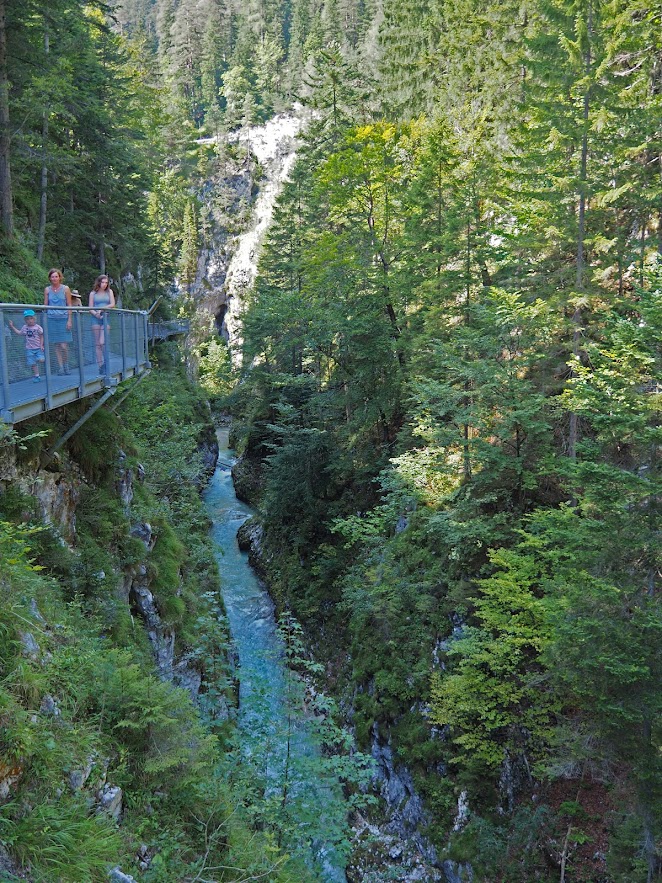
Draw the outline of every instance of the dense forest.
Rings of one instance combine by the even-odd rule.
[[[648,880],[660,875],[661,778],[659,436],[662,32],[659,8],[643,3],[553,2],[548,3],[386,2],[375,42],[357,56],[351,38],[321,50],[305,80],[317,112],[266,244],[245,324],[247,381],[236,393],[247,455],[264,463],[260,506],[274,594],[311,629],[322,633],[340,684],[351,700],[358,741],[367,746],[377,730],[390,733],[399,757],[413,768],[430,808],[430,836],[454,857],[470,861],[479,880]],[[458,823],[458,793],[469,803],[468,818]]]
[[[132,0],[107,4],[31,0],[19,6],[0,0],[0,288],[3,300],[20,300],[43,283],[44,263],[62,266],[74,282],[108,271],[129,305],[145,307],[178,277],[181,289],[199,284],[197,255],[208,234],[204,182],[218,174],[225,154],[195,141],[263,121],[299,101],[314,111],[263,247],[243,321],[243,354],[229,395],[228,359],[206,369],[215,409],[233,413],[235,440],[261,531],[261,564],[278,609],[295,618],[324,668],[319,684],[334,694],[359,751],[384,743],[410,772],[426,811],[425,837],[465,880],[649,883],[662,877],[662,701],[660,333],[662,326],[662,8],[645,0]],[[219,872],[217,879],[259,879],[278,823],[254,809],[241,816],[226,849],[245,870]],[[168,869],[145,871],[144,880],[196,880],[193,853],[203,848],[198,809],[174,775],[170,784],[185,817]],[[4,492],[2,540],[14,558],[3,591],[39,579],[26,551],[19,504]],[[21,714],[22,757],[33,751],[35,777],[48,751],[28,746],[29,708],[40,688],[13,690],[21,657],[18,639],[2,658],[3,688]],[[257,791],[206,793],[203,771],[221,762],[200,731],[201,755],[180,760],[205,808],[252,803]],[[137,726],[119,719],[123,775],[150,741]],[[211,578],[203,568],[192,581],[190,598],[172,600],[171,616],[185,619]],[[140,451],[155,443],[147,417],[155,399],[134,411]],[[80,603],[80,615],[119,640],[122,620],[100,623],[96,603]],[[162,770],[142,765],[136,814]],[[20,848],[26,816],[14,805],[8,825]],[[251,822],[260,832],[260,854],[247,872]],[[63,604],[93,591],[80,576]],[[103,665],[89,648],[89,678],[100,678]],[[283,879],[303,880],[305,871],[283,865]],[[175,423],[193,419],[175,409],[167,418]],[[54,785],[43,804],[52,813]],[[90,463],[90,482],[104,484]],[[83,825],[78,805],[68,816]]]

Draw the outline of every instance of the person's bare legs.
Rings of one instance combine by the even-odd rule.
[[[59,374],[68,373],[68,344],[64,342],[56,343],[54,347],[59,370]]]
[[[94,325],[92,327],[95,340],[95,351],[98,368],[101,369],[104,362],[103,344],[102,339],[103,327]]]

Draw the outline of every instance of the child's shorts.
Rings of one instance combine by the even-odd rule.
[[[45,362],[45,358],[43,350],[38,349],[31,349],[26,351],[26,357],[27,365],[31,367],[37,364]]]

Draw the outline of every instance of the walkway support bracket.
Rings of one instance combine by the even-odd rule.
[[[41,455],[40,460],[41,465],[45,466],[51,461],[58,451],[87,421],[99,408],[103,406],[108,399],[115,393],[116,387],[111,387],[98,399],[72,427],[60,437],[54,445]]]
[[[112,404],[109,408],[109,410],[114,412],[146,377],[151,373],[151,369],[147,369],[137,376],[137,377],[128,389],[124,390],[122,395],[118,399],[114,400]]]

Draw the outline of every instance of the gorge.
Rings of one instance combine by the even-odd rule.
[[[655,883],[662,874],[662,645],[660,489],[662,48],[659,7],[644,0],[263,0],[47,0],[0,2],[0,317],[41,303],[50,265],[84,296],[103,273],[124,307],[190,328],[187,339],[153,342],[136,386],[101,377],[85,399],[0,427],[0,878],[46,883],[248,883],[435,881],[456,883]],[[0,328],[0,384],[34,368],[22,335]],[[230,535],[250,511],[239,537],[262,583],[257,583]],[[218,456],[217,431],[230,429],[232,450]],[[124,333],[118,312],[109,316],[115,338]],[[259,637],[276,652],[257,658]]]

